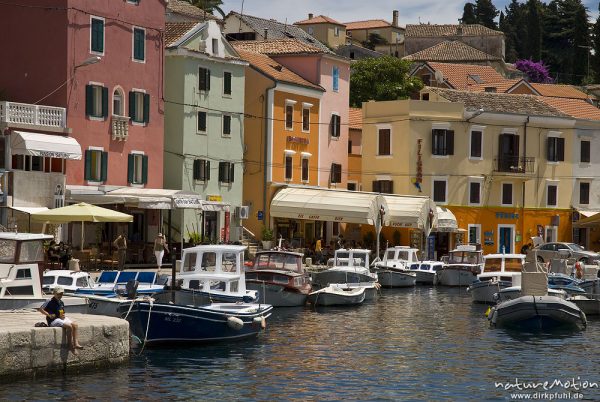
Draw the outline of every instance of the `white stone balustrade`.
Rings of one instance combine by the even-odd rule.
[[[66,128],[66,108],[49,106],[28,104],[4,101],[0,101],[0,123],[51,127],[56,128]]]
[[[129,117],[125,116],[112,115],[111,123],[112,137],[113,140],[126,141],[128,137]]]

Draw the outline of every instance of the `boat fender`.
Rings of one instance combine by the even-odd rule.
[[[260,325],[261,328],[264,329],[266,328],[266,321],[264,317],[257,317],[253,318],[253,325],[256,326]]]
[[[489,317],[490,311],[491,313],[491,307],[488,307],[488,308],[485,313],[485,316],[488,317]]]
[[[227,318],[227,325],[231,328],[238,331],[242,329],[244,324],[244,323],[240,318],[231,316]]]

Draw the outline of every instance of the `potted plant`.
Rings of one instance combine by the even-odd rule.
[[[262,231],[262,243],[263,249],[268,250],[272,248],[273,235],[273,231],[265,226],[263,226]]]

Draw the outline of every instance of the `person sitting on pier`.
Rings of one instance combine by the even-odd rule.
[[[65,290],[60,286],[56,286],[53,290],[53,297],[44,303],[38,310],[45,315],[49,327],[61,327],[67,329],[67,339],[69,342],[71,350],[80,349],[84,348],[78,343],[78,325],[69,318],[65,316],[64,305],[63,301],[61,300]]]

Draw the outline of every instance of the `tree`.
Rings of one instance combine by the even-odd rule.
[[[593,51],[593,55],[590,61],[591,65],[591,69],[593,80],[593,82],[600,83],[600,13],[598,17],[592,28],[591,35],[591,47]],[[599,6],[599,12],[600,10],[600,4]]]
[[[476,0],[475,7],[476,14],[478,23],[492,29],[498,29],[495,19],[499,14],[499,12],[493,4],[491,0]]]
[[[525,56],[533,60],[541,60],[542,36],[541,4],[539,0],[528,0],[526,7],[527,14],[526,17],[527,22],[526,25],[527,29],[526,46],[525,45],[526,52]]]
[[[405,99],[409,97],[411,93],[419,91],[424,85],[418,77],[408,77],[411,62],[403,60],[390,56],[386,56],[378,58],[367,58],[356,61],[352,66],[350,81],[350,104],[354,107],[361,107],[361,103],[371,100],[382,101],[388,100]]]
[[[471,3],[466,3],[464,6],[463,15],[459,22],[462,24],[476,24],[477,22],[477,18],[475,8],[475,4]]]
[[[377,33],[370,33],[368,36],[368,40],[361,43],[367,48],[373,50],[375,50],[376,46],[379,45],[383,45],[388,43],[386,39],[379,34]]]
[[[215,11],[219,13],[225,19],[225,14],[220,6],[224,3],[220,0],[188,0],[191,4],[209,13],[214,13]]]
[[[529,60],[517,60],[515,63],[515,67],[526,74],[529,82],[538,83],[549,83],[553,82],[548,69],[542,61],[536,62]]]

